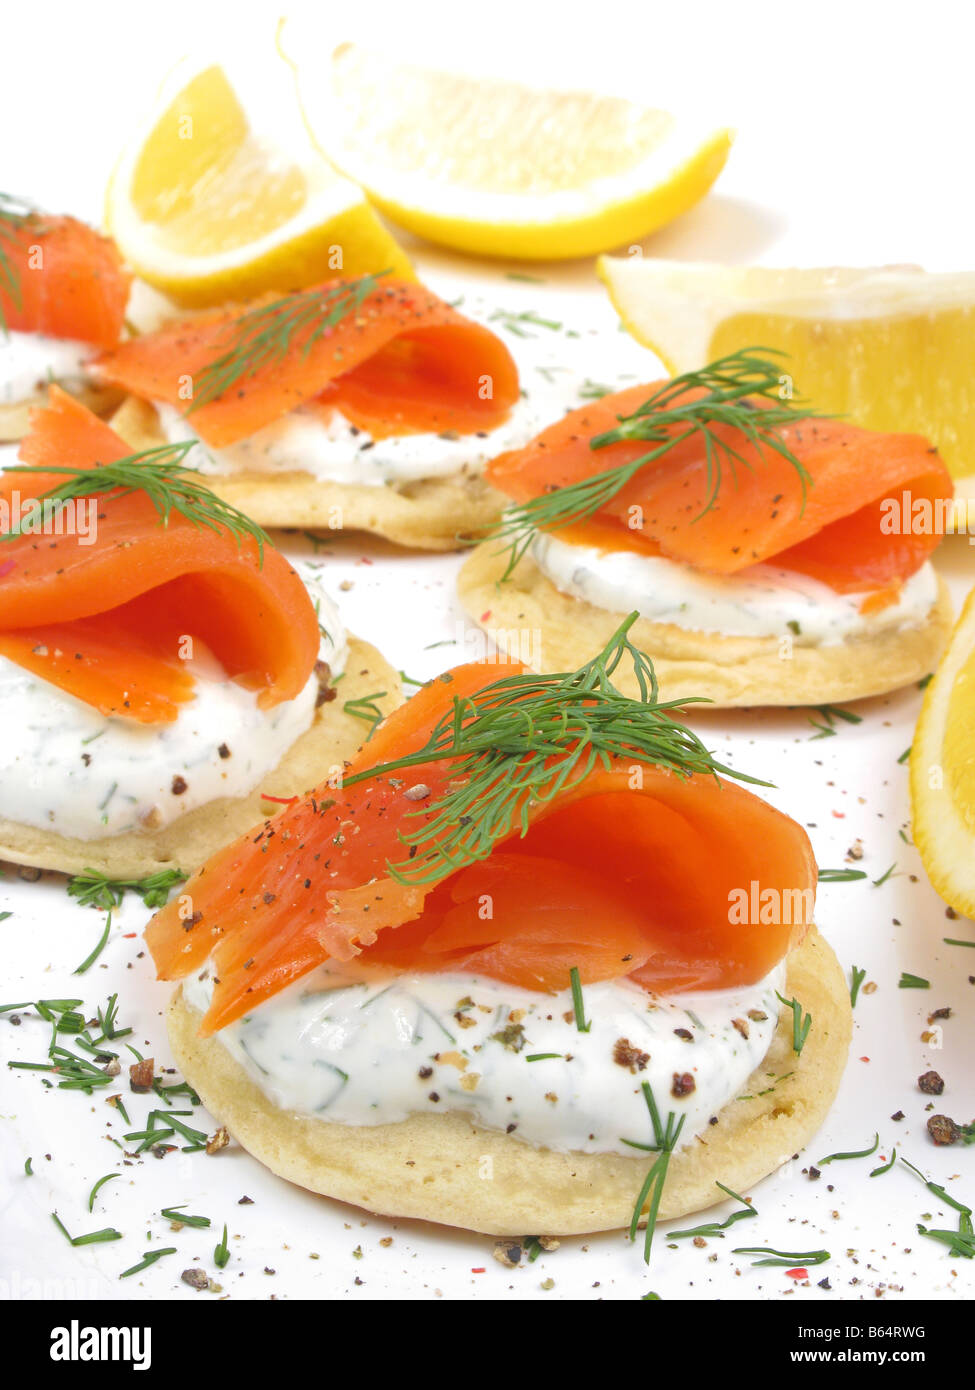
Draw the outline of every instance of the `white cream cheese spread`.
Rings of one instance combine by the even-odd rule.
[[[13,404],[30,399],[46,388],[51,382],[74,383],[84,379],[87,363],[98,351],[91,344],[34,333],[13,330],[6,334],[0,331],[0,404]]]
[[[577,1029],[571,993],[541,994],[488,978],[455,973],[405,974],[356,979],[350,969],[330,961],[216,1035],[270,1100],[280,1108],[348,1125],[374,1125],[404,1120],[412,1114],[462,1111],[481,1124],[553,1150],[634,1155],[640,1153],[624,1141],[653,1142],[642,1083],[650,1082],[661,1115],[686,1116],[680,1146],[704,1132],[723,1106],[743,1092],[750,1075],[768,1053],[780,1008],[775,991],[784,989],[785,963],[751,988],[653,996],[626,979],[583,986],[588,1033]],[[182,983],[189,1004],[204,1012],[213,990],[208,968]]]
[[[922,624],[937,599],[937,577],[928,562],[904,583],[895,602],[873,613],[860,611],[866,593],[841,594],[813,578],[770,564],[760,564],[734,575],[711,574],[662,556],[644,555],[629,550],[609,551],[564,541],[555,533],[536,533],[530,552],[537,566],[561,592],[617,614],[638,611],[646,620],[730,636],[781,637],[791,634],[799,643],[828,646],[851,638]]]
[[[215,676],[213,658],[204,653],[186,664],[197,677],[194,697],[182,706],[173,723],[152,726],[105,715],[4,657],[0,661],[0,817],[86,841],[166,825],[187,812],[218,797],[239,797],[249,794],[279,762],[289,747],[312,725],[319,685],[314,673],[297,697],[265,711],[257,706],[257,693]],[[336,608],[321,586],[324,569],[309,562],[294,562],[317,608],[322,632],[320,655],[335,676],[341,672],[346,658],[346,638]]]

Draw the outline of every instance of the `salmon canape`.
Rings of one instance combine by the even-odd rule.
[[[492,630],[538,629],[546,667],[570,664],[613,629],[631,608],[641,615],[634,637],[653,657],[665,696],[705,695],[719,705],[819,704],[883,693],[925,676],[936,661],[949,632],[951,613],[947,591],[930,564],[951,505],[952,481],[937,452],[920,436],[866,430],[842,420],[817,416],[792,399],[781,400],[783,368],[756,351],[735,354],[697,373],[608,395],[552,424],[526,447],[497,457],[486,475],[510,500],[504,521],[468,560],[458,582],[461,599],[476,621],[489,612]]]
[[[367,275],[176,323],[125,343],[102,355],[95,368],[99,380],[133,394],[114,423],[131,443],[194,441],[192,460],[213,490],[266,525],[368,530],[421,548],[446,549],[499,515],[504,499],[483,481],[483,464],[494,454],[527,441],[537,429],[537,418],[520,396],[517,368],[507,348],[489,328],[464,316],[417,282]]]
[[[850,1035],[850,1001],[838,964],[813,924],[816,869],[805,830],[734,781],[658,696],[652,666],[629,642],[632,614],[598,655],[575,672],[536,677],[520,666],[478,662],[444,673],[386,719],[348,768],[341,787],[323,786],[215,855],[150,923],[145,935],[160,978],[182,982],[168,1013],[170,1034],[182,1073],[229,1132],[273,1171],[312,1190],[378,1211],[504,1234],[605,1230],[675,1215],[724,1199],[719,1183],[741,1190],[775,1168],[813,1134],[836,1093]],[[642,697],[628,698],[615,685],[617,667],[637,683]]]
[[[347,635],[322,583],[322,569],[289,564],[259,527],[194,481],[178,446],[138,455],[82,404],[52,386],[48,408],[36,410],[17,465],[0,474],[0,686],[5,734],[0,751],[0,858],[77,873],[90,868],[124,879],[177,868],[187,871],[274,809],[265,797],[290,797],[321,781],[350,757],[366,731],[344,706],[370,691],[396,700],[397,678],[374,650]]]
[[[116,346],[122,331],[131,278],[114,243],[74,217],[47,215],[8,195],[0,194],[0,440],[16,440],[27,431],[30,407],[42,399],[54,381],[96,410],[106,410],[122,399],[116,388],[95,385],[88,376],[88,365],[99,352]]]

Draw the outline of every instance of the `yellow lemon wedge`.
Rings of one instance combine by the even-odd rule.
[[[683,213],[706,193],[725,165],[733,133],[614,97],[586,93],[535,90],[509,81],[474,78],[401,63],[353,44],[342,44],[325,60],[295,58],[302,103],[311,131],[328,158],[366,190],[373,202],[397,223],[434,242],[469,253],[495,257],[558,259],[584,256],[643,237]]]
[[[798,395],[825,411],[840,414],[865,427],[923,434],[937,447],[956,481],[957,494],[975,496],[975,397],[970,364],[975,360],[975,273],[927,273],[916,267],[792,269],[723,266],[646,259],[635,257],[600,257],[597,269],[627,330],[640,342],[652,349],[673,374],[696,369],[730,352],[756,345],[784,351],[783,370],[793,378]]]
[[[197,72],[161,102],[121,158],[112,177],[106,199],[106,224],[129,262],[142,278],[180,304],[195,307],[246,299],[268,290],[293,290],[330,278],[385,270],[412,278],[409,262],[359,188],[334,169],[312,145],[300,116],[290,74],[282,93],[293,109],[290,124],[277,101],[273,137],[257,128],[222,67],[214,65]],[[279,129],[288,126],[283,144]]]
[[[941,896],[959,913],[975,918],[975,591],[968,597],[945,654],[926,692],[909,759],[914,839],[931,882]]]

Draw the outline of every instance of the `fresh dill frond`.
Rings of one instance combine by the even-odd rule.
[[[855,1008],[861,986],[866,977],[866,969],[854,965],[852,968],[850,992],[851,1008]]]
[[[796,1055],[800,1054],[808,1036],[812,1023],[812,1015],[804,1012],[801,1002],[796,998],[787,999],[776,990],[777,997],[783,1005],[791,1009],[793,1017],[793,1038],[792,1045],[793,1051]]]
[[[81,906],[93,906],[101,910],[109,910],[120,905],[126,891],[133,891],[141,897],[146,907],[153,909],[165,906],[172,888],[185,880],[187,875],[178,869],[162,870],[143,879],[112,879],[96,870],[89,869],[69,879],[67,889],[68,895],[76,898]]]
[[[358,311],[364,301],[379,288],[379,280],[388,270],[342,282],[323,290],[319,288],[296,292],[242,313],[232,322],[225,351],[207,365],[194,384],[193,399],[186,412],[186,416],[224,396],[241,382],[267,367],[279,362],[299,345],[303,357],[344,318]]]
[[[6,473],[45,474],[63,474],[67,480],[44,493],[37,500],[66,502],[81,498],[111,494],[121,498],[137,492],[146,493],[166,527],[173,513],[181,515],[195,527],[205,527],[217,533],[228,531],[240,546],[245,537],[255,541],[262,564],[265,545],[273,545],[266,532],[240,510],[225,502],[202,483],[195,481],[196,470],[181,462],[196,443],[191,440],[154,447],[96,467],[80,468],[54,464],[7,466]],[[0,536],[0,541],[13,539],[22,534],[16,527]]]
[[[343,705],[343,711],[351,716],[362,720],[370,725],[367,741],[371,738],[376,728],[384,717],[383,712],[378,702],[387,696],[387,692],[383,690],[345,701]]]
[[[874,1142],[870,1146],[858,1151],[843,1151],[832,1153],[818,1160],[816,1166],[821,1168],[835,1161],[843,1161],[868,1157],[876,1153],[879,1147],[879,1132],[875,1132]]]
[[[812,480],[807,470],[782,438],[782,428],[821,413],[796,400],[784,401],[781,395],[782,369],[772,358],[785,355],[774,349],[755,347],[734,352],[700,369],[677,376],[658,388],[630,415],[618,417],[616,426],[590,438],[589,447],[595,451],[620,442],[644,441],[653,446],[633,460],[548,492],[510,508],[487,538],[505,540],[509,559],[503,579],[509,578],[538,531],[554,531],[590,518],[614,498],[641,470],[681,444],[696,437],[705,449],[707,498],[696,520],[712,510],[728,471],[736,481],[738,465],[753,471],[754,463],[722,430],[733,429],[758,452],[768,449],[783,457],[794,469],[801,487],[803,506]],[[690,391],[703,393],[686,399]]]
[[[866,871],[862,870],[844,868],[840,869],[820,868],[818,872],[818,882],[823,883],[848,882],[862,880],[867,877]]]
[[[410,854],[403,863],[386,863],[390,877],[407,884],[434,883],[448,873],[489,856],[496,844],[518,829],[527,834],[531,807],[550,801],[584,781],[596,767],[609,768],[615,758],[628,758],[667,769],[679,776],[725,774],[757,785],[769,785],[717,762],[695,733],[677,721],[673,712],[695,700],[660,701],[652,661],[629,641],[628,632],[639,616],[635,611],[625,619],[600,653],[573,673],[519,674],[496,680],[471,696],[456,698],[434,727],[425,745],[414,753],[345,777],[345,786],[437,760],[452,761],[449,788],[441,798],[409,814],[425,821],[415,833],[399,833]],[[613,683],[613,675],[624,660],[630,660],[641,698],[626,697]]]
[[[822,1250],[791,1252],[780,1251],[769,1247],[738,1247],[733,1249],[734,1254],[756,1255],[766,1257],[752,1261],[752,1267],[784,1267],[789,1265],[804,1267],[820,1265],[827,1262],[831,1257],[830,1251]]]
[[[731,1226],[742,1220],[756,1217],[759,1213],[744,1197],[720,1182],[715,1182],[717,1187],[740,1203],[740,1207],[722,1221],[713,1221],[691,1228],[667,1232],[666,1238],[668,1242],[689,1238],[724,1238],[724,1232]]]
[[[100,938],[93,950],[79,966],[75,969],[74,974],[84,974],[98,958],[107,943],[110,934],[112,923],[112,913],[109,909],[104,929]]]
[[[644,1262],[649,1264],[653,1238],[657,1217],[669,1166],[670,1157],[676,1146],[687,1115],[677,1117],[673,1111],[669,1112],[665,1124],[661,1120],[652,1087],[646,1081],[642,1083],[642,1090],[649,1114],[653,1133],[653,1144],[645,1144],[623,1139],[629,1147],[656,1153],[657,1155],[637,1196],[629,1229],[629,1239],[635,1240],[645,1203],[647,1207],[644,1243]]]

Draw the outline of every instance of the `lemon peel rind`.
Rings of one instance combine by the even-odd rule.
[[[975,837],[954,803],[944,774],[943,755],[945,730],[957,676],[975,649],[975,590],[968,596],[944,656],[926,690],[912,746],[909,773],[914,840],[930,881],[941,897],[956,911],[968,917],[975,917]],[[933,769],[942,769],[941,787],[931,788],[929,780]]]

